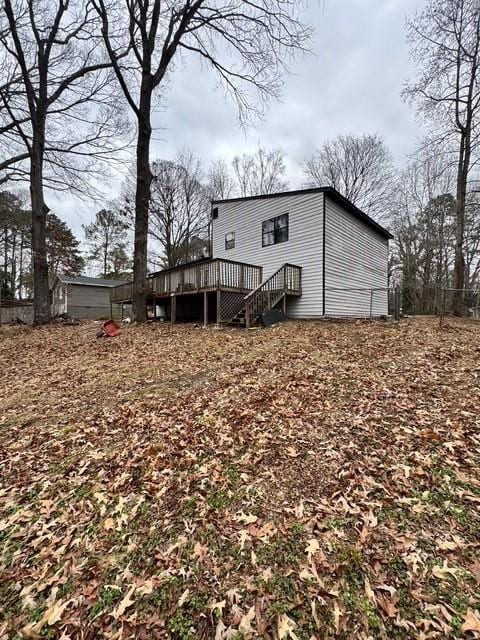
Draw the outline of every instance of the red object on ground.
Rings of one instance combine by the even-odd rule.
[[[112,320],[108,320],[103,323],[103,331],[105,335],[109,337],[113,337],[118,336],[121,332],[120,326]]]

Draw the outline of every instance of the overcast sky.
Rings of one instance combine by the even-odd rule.
[[[222,91],[216,88],[212,75],[193,64],[174,72],[162,109],[154,116],[156,131],[151,158],[173,159],[178,149],[189,148],[207,164],[213,159],[223,157],[229,161],[237,154],[252,151],[259,142],[268,147],[280,148],[285,154],[290,188],[300,188],[302,184],[301,162],[326,140],[342,133],[378,133],[383,136],[399,167],[404,163],[406,154],[411,152],[420,133],[413,109],[402,102],[400,95],[405,80],[413,74],[405,37],[405,16],[422,7],[425,0],[312,0],[305,19],[314,26],[313,55],[301,59],[292,66],[292,75],[286,77],[282,101],[271,105],[263,121],[257,122],[244,131],[239,127],[235,105],[224,98]],[[61,200],[51,200],[52,209],[71,226],[80,240],[83,235],[81,225],[90,222],[99,206],[94,203],[82,203],[62,194]],[[111,189],[114,194],[119,184],[111,183]]]

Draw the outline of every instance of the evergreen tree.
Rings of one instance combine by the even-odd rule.
[[[106,278],[116,278],[118,274],[129,270],[130,266],[130,261],[127,255],[125,238],[128,228],[128,224],[122,219],[118,213],[112,210],[102,209],[96,213],[95,221],[88,225],[83,226],[86,239],[90,245],[90,252],[87,258],[89,260],[101,264],[101,271],[100,276]]]
[[[48,261],[50,280],[55,274],[62,273],[69,276],[79,275],[84,268],[85,262],[80,252],[80,243],[75,237],[69,227],[53,213],[47,214],[47,259]]]

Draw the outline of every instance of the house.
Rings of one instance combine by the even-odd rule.
[[[388,314],[388,242],[392,235],[330,186],[303,190],[216,201],[212,202],[212,257],[153,274],[149,277],[151,301],[163,305],[172,322],[179,320],[199,320],[250,326],[263,314],[276,307],[281,307],[287,317],[305,319],[328,317],[376,317]],[[114,302],[130,301],[131,284],[111,290]]]
[[[59,274],[54,279],[51,289],[52,301],[52,315],[67,313],[73,317],[81,319],[101,319],[119,315],[121,308],[115,304],[111,310],[110,292],[113,288],[126,283],[121,280],[114,280],[82,276],[67,276]]]

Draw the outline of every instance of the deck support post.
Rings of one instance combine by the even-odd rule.
[[[203,326],[206,327],[208,326],[208,295],[207,291],[204,291],[203,296],[203,304],[204,310],[203,308],[204,313]]]
[[[221,323],[221,290],[217,288],[216,295],[216,327],[220,329]]]
[[[170,311],[171,319],[171,324],[175,324],[176,320],[176,295],[172,293],[171,298],[171,307]]]
[[[284,317],[286,318],[287,312],[287,297],[285,293],[282,299],[282,309]]]

